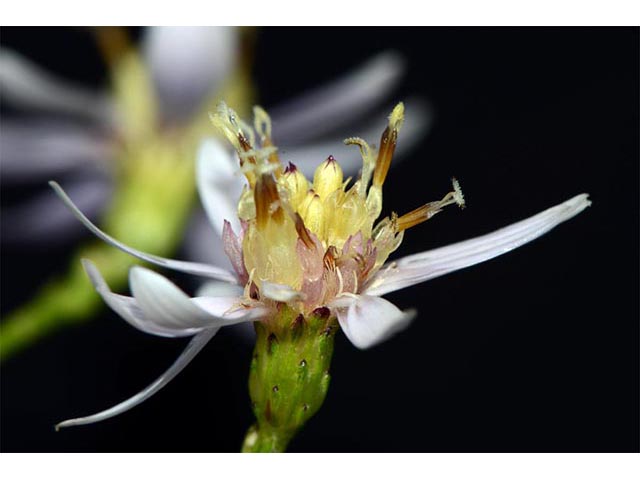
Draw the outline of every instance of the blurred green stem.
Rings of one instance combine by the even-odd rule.
[[[168,148],[156,142],[143,150],[129,153],[136,158],[130,158],[117,190],[114,195],[110,210],[104,220],[105,230],[123,242],[146,252],[167,256],[176,248],[180,240],[194,198],[193,161],[185,158],[186,152],[181,148]],[[4,361],[40,339],[65,326],[88,320],[104,305],[101,297],[95,292],[80,263],[81,258],[91,259],[98,267],[108,284],[116,291],[126,288],[129,267],[137,262],[134,258],[105,243],[95,241],[82,248],[73,257],[67,273],[49,282],[35,295],[33,300],[7,316],[0,327],[0,361]],[[52,191],[52,201],[57,201]]]
[[[119,265],[123,267],[118,276],[111,275],[110,280],[114,286],[126,283],[127,267],[131,262],[124,254],[114,249],[100,251],[101,245],[96,245],[83,250],[79,257],[74,257],[70,269],[66,275],[54,279],[45,285],[32,301],[19,308],[3,320],[0,331],[0,361],[6,360],[32,344],[65,326],[79,323],[90,319],[92,314],[102,307],[102,300],[91,287],[90,283],[80,264],[80,257],[100,259],[101,270],[107,270],[109,266]]]

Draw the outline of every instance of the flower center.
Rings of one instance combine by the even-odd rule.
[[[378,270],[401,242],[406,229],[423,222],[439,212],[444,206],[454,203],[464,207],[464,201],[458,183],[454,180],[454,190],[438,202],[431,202],[401,217],[394,213],[375,224],[382,210],[382,187],[389,170],[404,117],[404,106],[400,102],[393,110],[381,138],[379,150],[375,151],[363,140],[357,137],[345,139],[346,144],[358,146],[364,161],[359,180],[346,179],[338,162],[331,155],[318,166],[311,183],[292,163],[283,167],[271,140],[271,124],[268,115],[259,107],[254,108],[254,130],[224,104],[220,104],[216,113],[211,116],[212,121],[234,146],[239,156],[240,164],[248,183],[238,203],[238,214],[244,225],[242,244],[244,265],[252,283],[261,291],[265,282],[285,285],[301,293],[300,311],[308,312],[340,295],[357,293],[370,276]],[[261,145],[256,149],[256,138]]]

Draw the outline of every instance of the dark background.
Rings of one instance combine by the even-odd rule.
[[[358,351],[340,334],[337,340],[330,391],[323,407],[291,445],[290,451],[545,452],[637,452],[639,448],[638,267],[638,86],[639,36],[636,28],[437,28],[368,29],[272,28],[258,32],[255,73],[261,104],[267,107],[342,73],[378,51],[392,47],[406,54],[410,69],[396,99],[418,94],[430,100],[436,114],[432,130],[417,150],[388,176],[385,211],[405,212],[446,192],[452,174],[460,178],[469,205],[465,211],[451,210],[408,232],[400,254],[412,253],[485,233],[526,217],[584,191],[590,193],[594,206],[539,240],[499,259],[387,296],[402,308],[416,306],[421,314],[407,331],[371,351]],[[2,366],[1,444],[2,451],[237,451],[252,418],[246,386],[250,347],[224,329],[182,374],[160,393],[125,415],[94,425],[54,433],[54,422],[101,410],[134,394],[158,376],[180,352],[186,341],[161,339],[138,332],[106,310],[100,319],[53,336]],[[78,29],[2,29],[2,44],[15,48],[63,76],[96,85],[104,83],[104,69],[88,33]],[[2,248],[2,312],[22,302],[53,271],[64,267],[69,250],[53,249],[47,252]]]

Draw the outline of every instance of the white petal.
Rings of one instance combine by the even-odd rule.
[[[276,145],[291,143],[291,141],[302,142],[348,124],[383,100],[398,83],[405,69],[405,61],[397,52],[386,51],[371,59],[357,69],[334,82],[317,89],[277,107],[270,109]]]
[[[14,206],[2,208],[2,230],[1,234],[3,243],[14,244],[20,243],[35,244],[59,245],[80,237],[85,231],[80,223],[68,213],[67,208],[60,202],[52,202],[50,191],[44,191]],[[112,192],[112,186],[108,178],[103,177],[95,174],[85,175],[72,179],[69,185],[69,190],[82,208],[90,216],[95,218],[106,206]]]
[[[304,300],[306,296],[301,292],[297,291],[289,286],[265,281],[261,281],[260,295],[279,302],[285,302],[285,303],[293,301]]]
[[[114,155],[113,145],[99,130],[87,128],[74,123],[51,118],[43,121],[33,122],[3,121],[0,131],[0,144],[2,148],[2,162],[0,162],[0,173],[4,181],[14,182],[18,181],[31,182],[62,173],[82,167],[104,167]]]
[[[591,204],[587,194],[582,194],[522,221],[518,222],[489,234],[455,244],[405,257],[390,263],[388,267],[383,267],[372,279],[362,292],[371,295],[383,295],[493,258],[508,252],[537,238],[561,223],[575,216]]]
[[[199,275],[225,281],[232,283],[237,283],[236,277],[233,273],[215,266],[197,263],[173,260],[142,252],[126,245],[118,241],[105,233],[92,223],[74,204],[62,189],[56,182],[49,182],[49,185],[54,189],[57,194],[78,219],[93,233],[102,240],[139,259],[164,267],[196,275]]]
[[[239,231],[240,227],[237,212],[237,203],[245,183],[235,157],[218,140],[209,139],[202,142],[197,157],[197,184],[200,197],[208,217],[216,233],[221,236],[225,219],[229,221],[234,231]]]
[[[170,281],[161,275],[145,268],[135,266],[130,271],[130,286],[132,293],[145,317],[152,319],[156,324],[168,328],[208,328],[233,324],[244,321],[250,321],[254,319],[256,314],[252,309],[243,309],[227,316],[226,311],[240,303],[242,297],[212,297],[211,301],[207,303],[197,298],[191,298]]]
[[[111,125],[113,121],[113,107],[109,99],[103,95],[88,91],[78,86],[69,84],[49,74],[19,54],[7,49],[0,49],[0,90],[4,101],[19,107],[27,107],[59,113],[76,115],[84,119],[99,123],[103,125]]]
[[[217,329],[208,329],[196,335],[190,342],[183,352],[169,369],[145,389],[127,400],[115,406],[94,415],[64,421],[56,425],[56,430],[66,427],[84,425],[99,422],[123,413],[145,401],[170,382],[177,374],[181,372],[212,338],[217,333]]]
[[[384,341],[407,327],[416,314],[416,310],[402,311],[390,302],[379,297],[363,295],[356,295],[347,297],[340,297],[329,305],[336,310],[339,323],[346,336],[357,348],[366,349]]]
[[[190,336],[195,334],[202,330],[201,328],[185,328],[162,325],[157,322],[155,317],[146,316],[138,304],[137,300],[131,297],[112,293],[104,279],[95,265],[87,259],[82,259],[83,266],[93,285],[108,306],[134,327],[146,333],[166,337],[175,337]]]
[[[386,126],[386,119],[369,125],[363,129],[353,129],[341,136],[315,143],[291,147],[279,146],[279,154],[283,163],[292,162],[307,178],[313,178],[314,172],[318,165],[330,155],[336,158],[346,176],[354,176],[362,169],[362,158],[358,148],[354,146],[348,146],[343,143],[344,138],[348,136],[358,136],[372,143],[378,144],[382,133]],[[433,115],[429,106],[424,101],[417,98],[411,98],[406,102],[405,121],[403,129],[400,131],[399,138],[392,165],[397,165],[415,145],[425,137],[431,126]],[[384,118],[386,114],[382,113],[375,117]],[[391,111],[389,107],[386,111]]]
[[[196,292],[197,297],[239,296],[243,295],[243,288],[239,286],[221,282],[206,282]],[[255,330],[252,322],[243,322],[228,327],[228,332],[238,337],[245,344],[252,347],[255,342]],[[199,306],[206,309],[207,305],[199,303]]]
[[[204,328],[213,326],[209,315],[193,303],[188,296],[164,276],[142,267],[136,266],[130,269],[129,282],[131,291],[145,317],[154,319],[157,324],[169,328]]]
[[[239,45],[237,28],[231,27],[190,27],[164,26],[147,28],[143,40],[142,49],[156,87],[163,117],[171,121],[184,119],[195,112],[207,98],[211,94],[219,89],[220,85],[235,65]]]
[[[213,297],[207,296],[205,297],[196,297],[191,300],[199,307],[212,315],[222,318],[223,325],[227,326],[259,320],[268,316],[272,312],[268,308],[259,306],[247,307],[242,306],[242,297],[234,296],[217,296]]]

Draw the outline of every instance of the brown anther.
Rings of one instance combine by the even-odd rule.
[[[238,133],[238,140],[243,151],[246,152],[252,150],[252,147],[248,140],[242,133]],[[249,156],[251,157],[247,157],[247,159],[250,163],[255,164],[256,164],[256,160],[254,156]],[[240,165],[243,166],[244,162],[242,154],[240,157]]]
[[[374,172],[372,183],[377,186],[382,186],[386,178],[396,146],[398,131],[387,126],[381,137],[380,146]]]
[[[397,231],[400,232],[424,222],[432,217],[441,210],[438,207],[438,202],[430,202],[416,209],[397,218]]]
[[[249,152],[252,148],[252,147],[248,140],[244,135],[243,133],[238,133],[238,139],[241,146],[244,152]]]
[[[302,241],[307,248],[311,249],[315,247],[314,243],[310,236],[309,232],[305,226],[303,220],[300,215],[296,211],[295,216],[295,226],[298,236]]]
[[[358,266],[362,268],[365,264],[366,261],[364,255],[359,253],[357,253],[352,256]]]
[[[336,259],[338,256],[338,249],[334,246],[330,246],[326,251],[323,258],[324,268],[329,271],[335,271],[336,267]]]
[[[279,204],[280,200],[276,183],[271,174],[262,174],[260,178],[257,180],[254,192],[254,198],[256,209],[256,221],[259,228],[264,228],[270,217],[278,223],[282,223],[284,219],[284,213],[282,208]]]
[[[259,300],[259,290],[255,282],[251,282],[251,284],[249,288],[249,297],[254,300]]]
[[[284,171],[285,174],[294,173],[297,171],[297,167],[291,162],[289,162]]]

